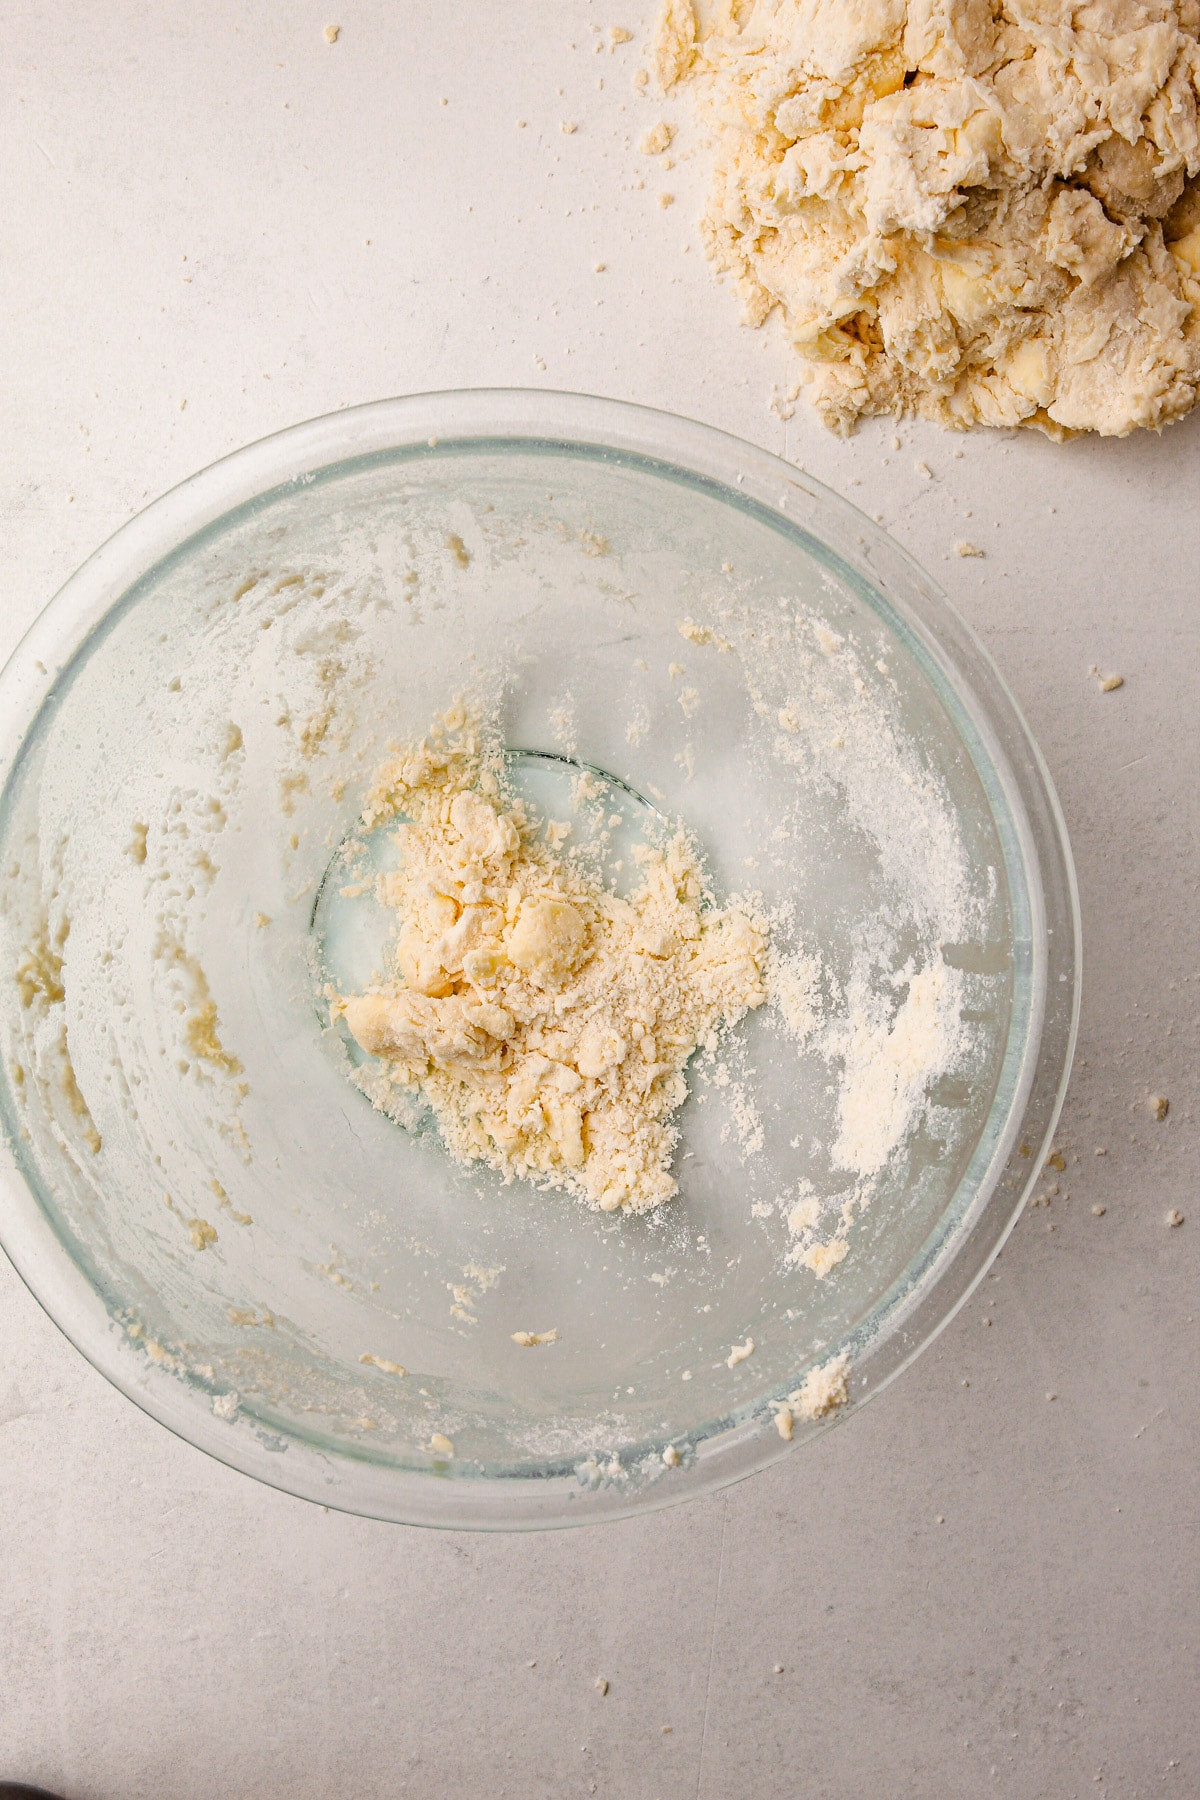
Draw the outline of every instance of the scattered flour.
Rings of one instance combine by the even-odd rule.
[[[920,971],[909,973],[907,995],[891,1020],[887,1018],[881,998],[861,983],[850,993],[848,1014],[831,1029],[828,1048],[845,1062],[838,1109],[839,1134],[832,1147],[832,1163],[865,1180],[878,1175],[909,1129],[923,1103],[930,1079],[947,1066],[960,1045],[962,1029],[959,1019],[962,977],[939,957]]]
[[[815,1195],[811,1182],[805,1181],[800,1183],[801,1196],[790,1209],[787,1214],[787,1226],[793,1236],[799,1236],[816,1225],[820,1216],[820,1204]]]
[[[816,958],[802,953],[788,955],[772,954],[768,967],[768,987],[770,996],[792,1038],[799,1044],[811,1036],[819,1021],[818,1002],[819,963]]]
[[[926,1106],[930,1086],[963,1049],[962,975],[938,956],[918,972],[907,968],[896,981],[905,994],[892,1012],[886,997],[863,971],[852,981],[845,1004],[824,1018],[814,1009],[803,1014],[801,1040],[814,1038],[825,1060],[842,1066],[837,1085],[837,1133],[829,1152],[832,1169],[846,1171],[853,1179],[853,1188],[843,1200],[833,1236],[820,1237],[823,1207],[810,1181],[801,1181],[784,1217],[793,1242],[784,1260],[823,1279],[849,1254],[848,1231],[855,1212],[868,1206],[886,1164],[906,1138]]]
[[[973,940],[980,927],[977,872],[968,864],[947,791],[897,730],[886,705],[881,705],[878,676],[889,677],[887,662],[812,615],[780,623],[778,644],[800,663],[799,679],[773,644],[757,642],[754,658],[741,646],[751,702],[760,718],[782,724],[771,753],[809,783],[836,784],[840,814],[870,848],[884,893],[896,899],[858,932],[836,974],[797,937],[797,920],[786,905],[773,920],[766,981],[775,1016],[792,1043],[830,1071],[834,1104],[830,1135],[814,1148],[827,1162],[822,1198],[803,1180],[779,1204],[792,1240],[783,1260],[821,1279],[848,1255],[850,1222],[878,1193],[887,1166],[919,1123],[939,1079],[971,1054],[970,1028],[961,1019],[969,988],[963,972],[946,961],[939,946]],[[720,623],[737,636],[737,611],[726,606]],[[786,817],[776,830],[783,842],[790,833]]]

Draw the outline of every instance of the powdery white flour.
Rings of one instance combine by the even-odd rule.
[[[906,995],[893,1017],[889,1018],[879,996],[862,984],[850,996],[846,1015],[832,1026],[827,1038],[828,1049],[842,1059],[844,1072],[839,1091],[838,1116],[839,1133],[830,1150],[833,1163],[865,1181],[879,1174],[914,1122],[933,1072],[944,1070],[961,1047],[963,1031],[960,1019],[962,977],[939,956],[921,970],[909,973]]]

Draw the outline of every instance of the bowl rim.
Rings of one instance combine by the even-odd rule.
[[[1082,978],[1078,886],[1065,822],[1048,767],[1011,691],[979,639],[932,578],[875,522],[800,467],[708,424],[633,403],[551,389],[471,388],[412,394],[351,407],[296,424],[236,450],[181,481],[120,527],[76,571],[35,619],[0,672],[0,768],[7,788],[21,762],[33,723],[68,685],[72,666],[97,630],[145,575],[224,516],[287,486],[307,485],[335,464],[402,449],[445,451],[502,440],[626,456],[669,467],[811,539],[897,615],[967,709],[1013,811],[1030,888],[1031,928],[1038,970],[1020,1080],[1002,1137],[974,1201],[894,1308],[887,1332],[854,1346],[847,1405],[822,1420],[799,1422],[789,1443],[773,1429],[771,1399],[702,1436],[668,1478],[630,1484],[627,1470],[482,1478],[448,1464],[425,1471],[400,1469],[279,1437],[246,1419],[217,1419],[201,1395],[131,1344],[38,1205],[7,1129],[0,1150],[0,1246],[43,1310],[95,1368],[152,1418],[213,1458],[297,1497],[382,1520],[460,1529],[538,1529],[622,1517],[708,1493],[765,1467],[845,1418],[895,1379],[956,1315],[1001,1250],[1043,1168],[1065,1096],[1077,1036]]]

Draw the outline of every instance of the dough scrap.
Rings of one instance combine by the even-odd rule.
[[[788,1404],[802,1419],[813,1420],[823,1417],[845,1405],[849,1399],[848,1378],[851,1365],[849,1354],[843,1353],[810,1370],[802,1386],[788,1397]]]
[[[705,906],[696,851],[683,833],[639,852],[642,883],[628,899],[601,888],[578,861],[552,847],[504,785],[502,759],[483,744],[479,720],[459,706],[437,722],[427,737],[400,750],[382,772],[362,814],[366,828],[396,817],[402,866],[379,878],[378,899],[398,915],[394,979],[361,994],[336,998],[334,1008],[365,1052],[384,1061],[389,1081],[417,1092],[430,1105],[449,1151],[460,1161],[483,1161],[508,1179],[518,1175],[571,1191],[602,1211],[646,1211],[678,1191],[669,1165],[679,1132],[671,1120],[688,1093],[683,1070],[696,1049],[715,1050],[719,1034],[766,1000],[766,923],[735,903],[722,910]]]
[[[1035,426],[1057,440],[1085,431],[1120,437],[1139,427],[1158,428],[1192,409],[1200,386],[1200,0],[735,0],[721,0],[691,64],[680,0],[670,0],[662,38],[688,48],[663,68],[695,83],[716,138],[715,176],[702,228],[708,256],[736,285],[746,322],[757,327],[778,307],[820,417],[841,433],[869,414],[918,414],[954,428]]]

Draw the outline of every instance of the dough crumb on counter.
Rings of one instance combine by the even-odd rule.
[[[666,121],[660,121],[645,132],[639,142],[639,150],[645,155],[662,155],[669,147],[675,134],[675,127]]]
[[[748,1337],[743,1344],[733,1346],[726,1360],[726,1366],[731,1370],[754,1355],[755,1345],[753,1338]]]
[[[371,1365],[383,1372],[399,1377],[406,1377],[408,1372],[406,1367],[397,1362],[383,1358],[373,1353],[363,1352],[359,1358],[360,1364]]]
[[[1124,677],[1117,673],[1103,674],[1095,664],[1089,668],[1089,673],[1096,681],[1101,692],[1107,693],[1116,691],[1124,686]]]
[[[521,1176],[570,1191],[604,1212],[648,1211],[678,1191],[670,1166],[679,1133],[672,1119],[688,1094],[685,1067],[696,1050],[712,1060],[723,1032],[766,1001],[767,924],[743,905],[707,906],[696,850],[682,830],[636,850],[642,882],[627,899],[598,885],[581,860],[548,845],[521,801],[507,790],[501,753],[485,743],[479,718],[460,705],[436,722],[426,738],[400,748],[380,774],[361,815],[366,829],[395,820],[401,866],[378,878],[377,897],[398,919],[390,978],[360,994],[333,997],[332,1006],[363,1050],[384,1062],[384,1081],[415,1092],[430,1106],[448,1151],[460,1162],[483,1161],[508,1180]]]
[[[1149,1095],[1146,1103],[1151,1115],[1155,1120],[1160,1122],[1165,1120],[1169,1114],[1170,1106],[1169,1100],[1165,1096],[1159,1095]]]
[[[449,1460],[455,1456],[455,1447],[453,1441],[443,1434],[435,1432],[431,1435],[428,1446],[435,1458]]]
[[[556,1327],[540,1333],[521,1330],[511,1333],[512,1342],[522,1347],[536,1347],[553,1344],[559,1342],[559,1333]]]
[[[1182,417],[1200,392],[1200,13],[1194,0],[1124,0],[1084,8],[1053,0],[1037,7],[986,0],[951,7],[922,0],[725,0],[699,27],[690,0],[665,0],[651,60],[664,90],[687,77],[716,150],[702,233],[707,256],[732,282],[750,327],[779,311],[818,413],[832,429],[848,433],[864,415],[921,415],[951,428],[1032,426],[1059,440],[1087,431],[1115,437]]]

